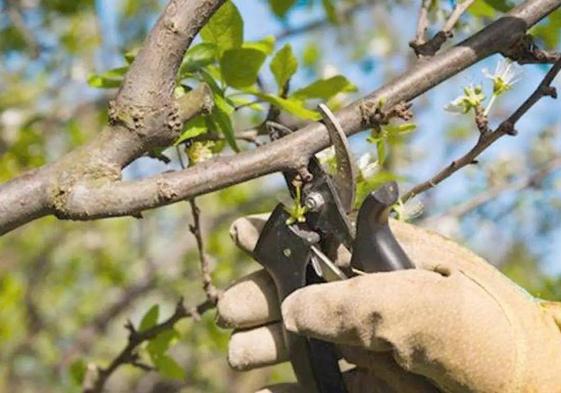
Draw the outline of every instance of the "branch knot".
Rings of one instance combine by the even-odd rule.
[[[511,47],[501,53],[505,56],[521,64],[538,63],[547,63],[545,64],[553,63],[560,58],[560,54],[540,49],[535,42],[534,37],[530,34],[525,34],[518,39]]]

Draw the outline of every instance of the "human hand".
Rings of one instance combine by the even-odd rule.
[[[370,274],[345,281],[309,286],[295,292],[285,300],[280,308],[272,279],[263,270],[255,272],[231,286],[224,294],[218,305],[221,324],[235,328],[229,350],[229,362],[237,370],[246,370],[287,361],[288,355],[283,340],[282,329],[336,343],[345,359],[356,367],[344,374],[350,393],[393,392],[554,392],[561,391],[561,376],[557,369],[561,361],[561,309],[557,303],[539,301],[533,298],[476,255],[443,237],[408,224],[392,221],[391,226],[396,237],[416,266],[414,270]],[[231,228],[234,241],[242,248],[251,253],[266,219],[261,216],[238,219]],[[297,392],[299,388],[293,383],[268,388],[262,392]]]

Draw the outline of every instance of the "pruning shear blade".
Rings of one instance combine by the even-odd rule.
[[[322,277],[325,281],[330,282],[334,281],[345,280],[349,278],[336,266],[334,262],[329,259],[319,248],[314,245],[311,246],[312,256],[312,262],[317,274]]]
[[[337,168],[337,171],[333,179],[340,199],[343,207],[346,213],[350,213],[353,207],[355,195],[356,173],[353,163],[352,156],[350,152],[349,144],[344,131],[332,111],[324,104],[318,104],[318,110],[322,116],[330,137],[330,141],[334,148]]]

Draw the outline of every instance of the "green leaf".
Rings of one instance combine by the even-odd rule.
[[[222,76],[225,82],[230,86],[236,88],[243,88],[251,85],[255,83],[257,79],[258,73],[265,60],[266,56],[262,51],[251,48],[241,48],[237,49],[232,49],[225,51],[220,61],[220,67]]]
[[[212,91],[217,94],[222,94],[222,90],[214,76],[209,71],[208,73],[208,69],[201,69],[199,72],[203,80],[204,81],[210,86]]]
[[[318,112],[307,109],[302,101],[293,98],[285,99],[271,94],[267,94],[257,93],[256,95],[266,101],[300,118],[308,120],[317,120],[322,119]]]
[[[88,78],[88,83],[91,87],[100,88],[116,88],[120,86],[122,82],[124,76],[128,70],[128,66],[124,66],[126,67],[121,67],[110,70],[101,74],[91,74]]]
[[[259,41],[249,42],[244,42],[242,48],[250,48],[259,50],[263,52],[268,55],[272,54],[276,43],[275,36],[269,35]]]
[[[212,43],[206,43],[202,42],[190,48],[187,52],[184,58],[181,68],[180,74],[183,75],[184,73],[197,71],[202,68],[213,63],[216,59],[217,51],[217,46]]]
[[[305,87],[294,92],[293,96],[300,99],[313,99],[315,98],[324,100],[328,100],[337,94],[343,92],[347,92],[356,91],[356,87],[343,76],[339,75],[326,79],[321,79],[316,81]]]
[[[185,377],[185,372],[181,366],[172,358],[166,355],[161,356],[155,359],[154,364],[158,370],[161,375],[167,378],[179,380],[183,380]]]
[[[279,17],[283,17],[288,11],[296,2],[296,0],[270,0],[270,5],[275,15]]]
[[[175,329],[171,328],[162,332],[152,339],[149,342],[146,348],[151,358],[152,362],[156,363],[156,359],[165,355],[171,344],[173,340],[179,338],[179,333]]]
[[[322,3],[329,20],[331,23],[336,24],[338,21],[336,10],[332,0],[322,0]]]
[[[513,7],[509,2],[508,0],[485,0],[485,4],[486,3],[496,10],[502,12],[508,12]]]
[[[546,23],[541,23],[533,27],[530,32],[533,36],[544,41],[545,46],[548,48],[553,48],[557,47],[560,39],[559,31],[561,27],[561,11],[559,9],[549,15],[546,19]]]
[[[137,55],[140,49],[141,48],[135,48],[125,52],[124,57],[126,61],[129,65],[133,62]]]
[[[235,107],[243,106],[247,108],[249,108],[256,111],[263,111],[264,109],[263,105],[259,102],[255,102],[255,100],[251,100],[245,97],[235,96],[231,96],[227,98],[229,98]]]
[[[385,183],[392,181],[402,180],[402,177],[396,175],[390,172],[386,171],[380,171],[374,175],[364,180],[357,183],[357,187],[354,206],[358,209],[362,204],[364,200],[371,192],[379,187]]]
[[[243,42],[243,20],[237,8],[232,1],[227,1],[224,5],[220,7],[201,31],[201,36],[204,41],[215,44],[220,53],[233,48],[239,48]]]
[[[198,116],[192,119],[185,123],[184,128],[179,138],[175,141],[174,145],[176,146],[180,144],[189,139],[191,139],[199,135],[206,133],[208,130],[205,120],[203,116]]]
[[[320,55],[320,52],[318,46],[316,42],[311,42],[306,45],[302,56],[303,60],[303,63],[305,67],[312,67],[318,63]]]
[[[381,139],[376,142],[377,153],[378,157],[378,162],[381,167],[384,163],[386,158],[386,143],[384,139]]]
[[[406,134],[412,132],[417,128],[416,124],[412,123],[405,123],[395,124],[391,123],[382,127],[383,130],[390,134]]]
[[[70,365],[69,369],[72,379],[75,383],[77,385],[81,386],[83,382],[86,373],[87,367],[87,366],[83,359],[77,359]]]
[[[483,0],[477,0],[469,7],[468,12],[473,15],[477,17],[491,18],[495,16],[496,11],[489,5]]]
[[[296,58],[293,53],[292,48],[290,44],[286,44],[284,47],[277,52],[271,62],[270,67],[271,71],[273,74],[277,83],[278,88],[280,93],[283,89],[286,84],[295,73],[298,67],[298,62]]]
[[[138,328],[139,332],[142,332],[147,330],[156,325],[158,321],[159,315],[159,305],[155,304],[146,312],[141,321]]]
[[[237,152],[239,149],[236,142],[234,133],[235,133],[232,123],[231,116],[234,110],[226,101],[225,99],[218,94],[215,94],[215,106],[212,113],[208,118],[211,122],[213,126],[214,125],[221,131],[225,138],[228,143],[233,150]]]

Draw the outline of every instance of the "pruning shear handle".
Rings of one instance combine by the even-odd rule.
[[[329,277],[328,272],[338,279],[344,279],[352,270],[343,271],[326,257],[342,246],[353,251],[351,266],[365,272],[386,271],[414,267],[393,236],[387,222],[391,207],[397,200],[398,195],[396,183],[387,184],[368,196],[359,211],[356,234],[346,214],[352,210],[356,177],[345,134],[329,109],[321,104],[318,109],[322,114],[335,150],[338,172],[332,177],[324,172],[317,159],[311,158],[305,171],[286,171],[284,175],[291,194],[306,206],[305,223],[288,225],[290,215],[281,203],[274,210],[262,231],[254,252],[254,258],[272,275],[280,303],[294,291],[307,285],[324,282]],[[339,358],[333,344],[294,334],[284,330],[285,340],[291,362],[299,384],[309,393],[347,393],[338,362]],[[269,126],[273,138],[285,135],[291,130],[272,122]],[[308,174],[308,179],[303,179],[302,172]]]
[[[274,210],[262,231],[254,252],[255,259],[267,270],[274,280],[280,302],[297,289],[313,283],[322,282],[321,278],[315,272],[310,262],[312,257],[312,246],[319,242],[319,235],[315,232],[294,225],[288,226],[286,223],[289,217],[283,205],[279,204]],[[333,344],[291,333],[285,330],[285,342],[287,346],[291,362],[299,384],[303,387],[305,392],[316,393],[347,393],[338,367],[338,360]]]

